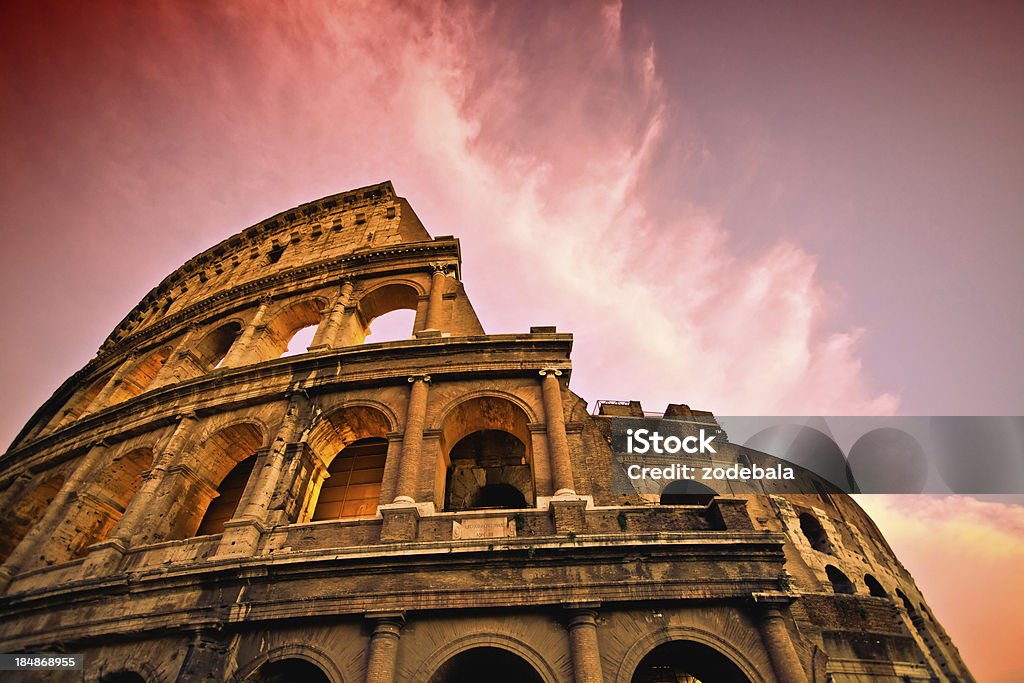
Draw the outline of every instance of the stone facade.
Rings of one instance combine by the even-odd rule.
[[[4,680],[203,681],[453,682],[470,680],[617,683],[689,680],[794,683],[833,681],[973,681],[955,648],[871,520],[844,495],[720,495],[698,504],[670,505],[642,492],[612,493],[614,461],[602,415],[588,415],[585,402],[570,391],[572,336],[543,326],[513,335],[486,335],[461,284],[459,242],[451,237],[431,238],[405,200],[387,182],[311,202],[251,227],[189,261],[148,294],[107,339],[96,356],[37,411],[0,462],[0,560],[0,651],[83,653],[85,672],[12,674]],[[409,339],[363,344],[371,321],[400,308],[416,311]],[[309,352],[282,356],[298,329],[317,326]]]

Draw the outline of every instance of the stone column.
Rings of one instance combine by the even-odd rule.
[[[31,564],[33,556],[39,553],[42,546],[54,533],[66,514],[76,492],[83,488],[85,483],[90,480],[94,472],[98,471],[105,460],[107,445],[101,441],[93,445],[50,503],[43,515],[32,527],[0,568],[0,585],[5,587],[20,570]]]
[[[230,638],[226,635],[209,628],[196,628],[192,634],[192,639],[175,683],[206,683],[213,680],[223,680],[223,671],[228,660],[229,642]]]
[[[446,282],[446,272],[447,266],[440,264],[434,264],[426,316],[425,330],[440,330],[443,304],[443,296]]]
[[[368,615],[373,624],[373,630],[368,648],[368,656],[365,683],[394,683],[400,633],[405,617],[400,613],[375,616]]]
[[[133,350],[127,354],[126,358],[114,372],[109,380],[101,391],[93,401],[88,405],[82,407],[81,415],[87,412],[97,412],[107,406],[110,399],[124,381],[125,376],[134,368],[138,360],[136,351]]]
[[[588,608],[573,609],[570,615],[568,628],[575,683],[603,683],[603,677],[596,625],[596,611]]]
[[[757,621],[762,641],[767,651],[778,680],[785,683],[808,683],[808,679],[800,661],[799,656],[793,643],[781,608],[793,600],[791,596],[780,594],[754,594]]]
[[[155,499],[162,488],[166,473],[172,462],[182,453],[198,423],[198,418],[193,412],[180,417],[179,423],[155,461],[154,467],[144,476],[143,481],[112,533],[110,539],[118,541],[125,546],[129,546],[135,537],[144,535],[144,530],[140,528],[142,522],[153,510]]]
[[[165,364],[157,373],[148,388],[151,390],[180,380],[175,371],[179,369],[179,365],[187,362],[192,364],[196,371],[195,376],[203,373],[207,370],[198,366],[192,353],[190,347],[198,332],[203,327],[198,323],[192,322],[170,354]]]
[[[540,370],[542,378],[542,392],[551,465],[552,478],[556,496],[575,496],[572,467],[562,405],[561,388],[557,377],[563,373],[555,369]]]
[[[266,530],[273,498],[285,469],[285,453],[288,445],[295,437],[300,418],[305,414],[305,396],[300,393],[292,394],[273,441],[265,453],[257,459],[256,467],[243,494],[234,517],[225,523],[225,529],[217,554],[248,555],[256,550],[261,534]]]
[[[16,505],[21,499],[35,478],[35,476],[27,468],[14,478],[5,490],[0,495],[0,511],[4,511],[4,513],[11,513]]]
[[[354,286],[352,280],[345,280],[342,285],[340,292],[324,323],[320,327],[309,349],[314,350],[336,348],[341,324],[350,302]]]
[[[399,463],[400,468],[395,503],[415,503],[416,491],[419,479],[420,456],[423,444],[423,436],[428,394],[429,375],[408,377],[411,386],[405,422],[401,456]]]
[[[235,367],[242,364],[244,355],[249,348],[258,331],[264,326],[264,318],[272,300],[268,295],[260,299],[259,307],[251,320],[245,327],[243,331],[232,345],[227,354],[221,363],[221,367]]]

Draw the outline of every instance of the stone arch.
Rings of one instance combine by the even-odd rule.
[[[69,400],[57,418],[52,424],[59,427],[74,421],[83,415],[87,413],[101,393],[111,380],[113,375],[112,371],[104,374],[97,379],[92,381]]]
[[[835,594],[849,594],[851,595],[856,593],[856,589],[852,581],[839,569],[835,566],[830,564],[825,566],[825,572]]]
[[[706,645],[691,640],[675,640],[657,646],[645,655],[636,668],[631,679],[631,683],[660,683],[667,680],[666,674],[673,680],[713,681],[717,683],[750,683],[750,680],[730,658],[717,650]]]
[[[869,591],[869,595],[876,597],[889,598],[889,595],[879,581],[871,574],[868,573],[864,575],[864,582]]]
[[[199,342],[193,347],[192,352],[200,369],[204,372],[209,372],[216,368],[227,355],[231,347],[241,333],[244,325],[238,320],[230,320],[219,325],[205,334]]]
[[[0,563],[7,559],[28,532],[42,517],[53,500],[64,485],[65,479],[64,474],[57,474],[46,478],[34,487],[28,495],[22,497],[10,514],[4,515],[0,521]]]
[[[178,521],[170,532],[170,538],[185,538],[190,536],[218,533],[223,529],[223,522],[234,515],[254,466],[257,452],[264,446],[266,431],[261,423],[250,419],[242,419],[208,432],[190,457],[196,473],[214,491],[204,495],[199,484],[193,483],[190,487],[190,493],[196,497],[189,514]]]
[[[743,649],[728,641],[718,634],[692,627],[669,627],[649,633],[636,641],[624,654],[613,679],[615,683],[632,683],[634,673],[645,657],[659,646],[674,642],[691,642],[704,646],[728,659],[750,683],[769,683]]]
[[[81,512],[84,519],[72,520],[74,526],[83,530],[72,539],[69,548],[71,555],[76,557],[84,554],[89,547],[106,539],[122,516],[141,485],[144,474],[152,468],[154,461],[154,451],[149,447],[143,446],[115,455],[99,474],[96,483],[88,490],[95,502]]]
[[[320,417],[304,438],[305,442],[325,465],[327,477],[317,491],[311,509],[311,521],[369,516],[375,515],[383,480],[388,446],[387,435],[393,431],[396,423],[393,413],[379,404],[372,405],[368,402],[351,402]]]
[[[101,409],[107,405],[117,404],[144,393],[153,382],[157,375],[169,359],[173,349],[171,345],[165,345],[150,352],[134,363],[130,370],[123,374],[105,402],[97,407]]]
[[[370,331],[371,324],[376,319],[399,310],[408,310],[416,312],[419,307],[420,300],[424,293],[422,288],[415,281],[400,279],[389,279],[360,294],[355,306],[355,323],[348,332],[348,338],[343,345],[356,345],[364,342]],[[414,329],[410,328],[408,337],[412,338]]]
[[[683,479],[673,481],[667,484],[661,493],[659,501],[660,505],[698,505],[705,506],[709,504],[718,493],[703,483],[692,480]]]
[[[120,670],[104,674],[98,679],[98,683],[146,683],[147,679],[139,673],[129,669],[120,669]]]
[[[262,680],[257,676],[261,669],[269,664],[294,660],[302,661],[317,667],[329,683],[345,683],[345,679],[340,670],[328,654],[312,646],[303,644],[291,644],[276,648],[256,658],[240,669],[231,679],[236,683],[255,683]]]
[[[508,634],[496,633],[474,633],[454,639],[428,656],[407,680],[414,681],[429,681],[446,662],[467,651],[483,647],[489,647],[506,651],[519,657],[532,667],[543,683],[557,683],[561,680],[543,655],[527,643]]]
[[[326,302],[322,297],[308,297],[289,302],[280,306],[272,316],[268,316],[268,321],[263,332],[252,342],[252,348],[246,353],[251,356],[252,362],[259,362],[278,358],[287,351],[291,339],[299,331],[305,328],[321,325]]]
[[[479,394],[471,397],[463,397],[446,410],[440,424],[441,446],[446,466],[444,505],[447,511],[488,507],[510,507],[515,499],[506,488],[513,487],[520,493],[527,507],[534,506],[536,489],[533,473],[532,441],[529,430],[530,416],[519,403],[503,395]]]
[[[900,599],[906,611],[912,616],[916,614],[916,610],[913,604],[907,596],[901,589],[897,588],[895,592]]]

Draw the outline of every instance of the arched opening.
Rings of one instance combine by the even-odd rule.
[[[484,646],[470,649],[456,655],[442,664],[429,680],[429,683],[477,683],[483,679],[491,683],[543,683],[543,680],[531,664],[516,654],[501,648]]]
[[[321,488],[313,515],[313,521],[374,516],[378,505],[388,445],[386,438],[370,437],[358,440],[345,447],[333,458],[328,469],[328,478]]]
[[[527,447],[520,438],[506,431],[495,429],[483,429],[469,434],[458,441],[449,452],[450,464],[447,471],[445,509],[451,511],[494,508],[522,509],[533,506],[534,492],[532,473],[527,454]]]
[[[112,373],[108,373],[90,384],[77,396],[67,403],[55,424],[59,427],[74,421],[88,412],[97,398],[112,378]]]
[[[412,332],[414,327],[416,314],[415,310],[399,309],[381,315],[369,322],[364,342],[368,344],[403,340],[412,338]]]
[[[674,641],[657,646],[641,660],[632,677],[632,683],[750,683],[748,678],[735,663],[723,654],[705,645],[690,641]]]
[[[901,589],[896,589],[896,594],[900,599],[905,609],[910,615],[916,615],[916,610],[913,604],[906,595]]]
[[[100,683],[145,683],[145,679],[140,674],[130,671],[125,670],[106,674],[99,679]]]
[[[508,399],[494,396],[480,396],[460,403],[446,415],[442,423],[441,445],[446,456],[447,468],[437,472],[445,487],[443,494],[445,510],[454,511],[491,507],[504,507],[519,503],[519,499],[510,489],[515,489],[522,496],[526,508],[535,505],[535,487],[532,468],[533,461],[528,416],[520,406]]]
[[[234,517],[237,507],[254,468],[256,459],[254,454],[238,463],[224,478],[217,487],[218,496],[211,501],[201,521],[196,534],[198,536],[221,533],[224,529],[224,523]]]
[[[241,325],[237,322],[232,322],[221,326],[210,332],[195,346],[194,353],[200,366],[204,372],[209,372],[218,367],[227,354],[234,342],[241,332]]]
[[[328,477],[321,487],[312,508],[311,520],[315,521],[374,515],[379,502],[388,445],[386,437],[394,428],[389,417],[379,409],[368,406],[350,406],[323,416],[312,428],[306,438],[306,444],[327,467]]]
[[[139,395],[146,391],[167,361],[173,349],[169,345],[152,352],[136,363],[129,372],[125,373],[107,400],[99,408],[119,403]]]
[[[267,325],[263,333],[254,340],[252,350],[245,355],[251,356],[253,362],[276,359],[289,352],[292,340],[300,330],[311,327],[316,328],[321,324],[323,303],[320,299],[307,299],[284,307]],[[305,353],[309,343],[300,349],[297,342],[294,349],[294,353]],[[312,334],[306,333],[312,340]]]
[[[659,501],[662,505],[692,505],[707,506],[717,494],[714,490],[700,482],[684,479],[670,482],[662,491]]]
[[[799,515],[800,529],[814,550],[827,554],[834,554],[827,533],[815,515],[808,512],[804,512]]]
[[[194,474],[185,478],[184,505],[173,506],[168,518],[167,539],[180,539],[192,536],[219,533],[223,530],[223,522],[232,517],[254,466],[257,450],[263,445],[264,437],[261,428],[252,422],[232,424],[209,435],[190,459]]]
[[[877,597],[888,598],[888,594],[878,580],[872,574],[865,574],[864,579],[865,584],[868,589],[871,596]]]
[[[251,675],[246,678],[246,683],[330,683],[328,676],[315,664],[307,660],[293,657],[265,663]]]
[[[311,346],[319,325],[311,325],[300,329],[293,334],[288,344],[286,349],[281,355],[281,357],[287,357],[307,353],[309,347]]]
[[[133,497],[140,487],[144,474],[153,466],[153,453],[147,448],[141,448],[115,458],[104,471],[98,483],[98,492],[107,504],[107,514],[92,525],[86,525],[81,534],[72,541],[71,553],[73,557],[83,556],[89,547],[106,539],[122,516]]]
[[[28,532],[41,518],[45,514],[46,510],[64,484],[65,479],[61,474],[47,479],[35,487],[29,495],[23,497],[14,508],[13,512],[3,516],[0,522],[0,563],[7,559]]]
[[[854,585],[844,573],[836,567],[832,565],[826,565],[825,569],[827,577],[831,584],[834,592],[837,594],[855,594],[856,590]]]
[[[376,288],[361,297],[357,305],[357,314],[354,318],[352,329],[345,331],[341,345],[355,345],[367,342],[379,342],[411,338],[419,299],[419,291],[407,284],[395,283]],[[398,315],[389,315],[401,311]]]

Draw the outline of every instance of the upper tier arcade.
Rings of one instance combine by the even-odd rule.
[[[94,359],[68,379],[38,411],[12,444],[12,451],[109,407],[163,386],[202,376],[214,370],[279,359],[298,329],[318,327],[310,352],[361,345],[375,318],[400,308],[416,311],[411,337],[419,338],[480,335],[484,332],[459,280],[460,258],[458,241],[450,237],[432,239],[406,200],[396,196],[390,181],[306,203],[255,225],[195,256],[150,291],[107,338]]]

